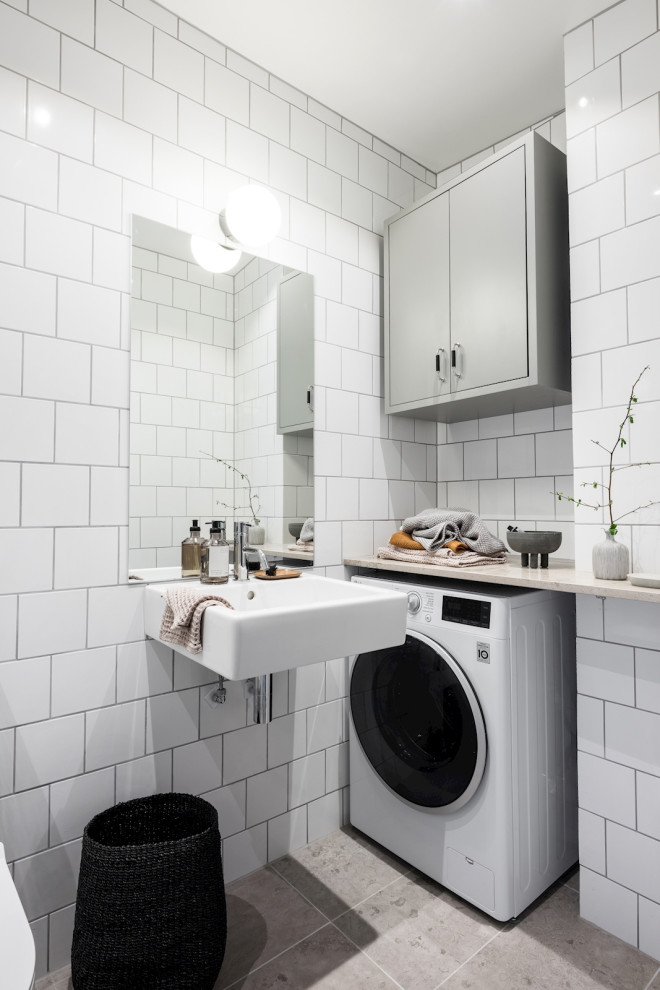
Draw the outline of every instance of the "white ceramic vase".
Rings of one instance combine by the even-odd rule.
[[[249,529],[249,535],[248,537],[250,546],[259,546],[264,544],[265,538],[265,531],[263,526],[259,526],[251,525]]]
[[[594,545],[592,552],[592,568],[594,577],[607,580],[625,580],[629,572],[629,550],[625,545],[617,541],[608,529],[604,529],[605,539]]]

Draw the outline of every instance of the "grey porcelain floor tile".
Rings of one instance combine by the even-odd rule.
[[[230,884],[226,888],[228,935],[226,953],[215,990],[221,990],[256,967],[287,949],[292,945],[326,924],[326,918],[275,872],[269,868],[265,868]]]
[[[338,931],[333,924],[328,923],[323,929],[307,938],[234,985],[231,990],[273,990],[280,987],[290,990],[380,990],[396,990],[397,985]]]
[[[485,945],[503,926],[420,874],[415,873],[399,879],[335,921],[336,926],[406,990],[432,990],[471,956]]]
[[[276,871],[294,886],[331,920],[411,870],[409,866],[349,826],[334,832],[271,864]]]
[[[40,979],[35,982],[35,990],[71,990],[72,985],[71,980],[71,967],[67,966]]]
[[[632,947],[579,918],[578,894],[563,884],[542,901],[536,904],[514,925],[500,934],[442,985],[442,990],[574,990],[644,990],[657,969],[657,962]]]

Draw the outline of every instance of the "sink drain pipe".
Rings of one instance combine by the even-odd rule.
[[[251,683],[251,692],[253,696],[253,722],[257,724],[264,724],[269,723],[272,719],[272,675],[263,675],[252,678]]]

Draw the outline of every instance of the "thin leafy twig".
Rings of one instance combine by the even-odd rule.
[[[633,404],[638,401],[635,395],[635,390],[641,378],[650,366],[646,365],[642,370],[633,384],[623,420],[619,425],[616,441],[610,449],[598,440],[590,441],[606,452],[609,458],[608,483],[604,484],[598,481],[588,482],[583,482],[580,487],[591,487],[596,490],[600,488],[607,493],[607,500],[596,504],[584,502],[581,498],[577,499],[562,492],[553,492],[560,502],[564,499],[580,506],[591,508],[597,511],[604,508],[608,509],[610,521],[609,531],[613,536],[618,532],[617,524],[620,520],[644,508],[655,505],[660,504],[660,501],[650,501],[615,517],[613,510],[612,485],[615,472],[633,467],[645,466],[651,462],[638,462],[622,465],[614,465],[614,456],[617,450],[628,445],[622,433],[626,425],[634,423],[634,418],[631,412]]]
[[[200,452],[222,464],[240,476],[241,480],[246,481],[248,497],[248,505],[242,507],[229,504],[218,500],[217,504],[233,511],[243,511],[247,509],[252,515],[255,527],[259,525],[260,521],[256,513],[260,508],[260,498],[257,492],[252,493],[252,486],[249,478],[246,474],[229,462],[206,452],[200,451]],[[254,503],[256,500],[256,511]]]

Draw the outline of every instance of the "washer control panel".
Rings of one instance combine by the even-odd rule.
[[[443,594],[442,620],[482,628],[490,628],[491,601],[470,599]]]

